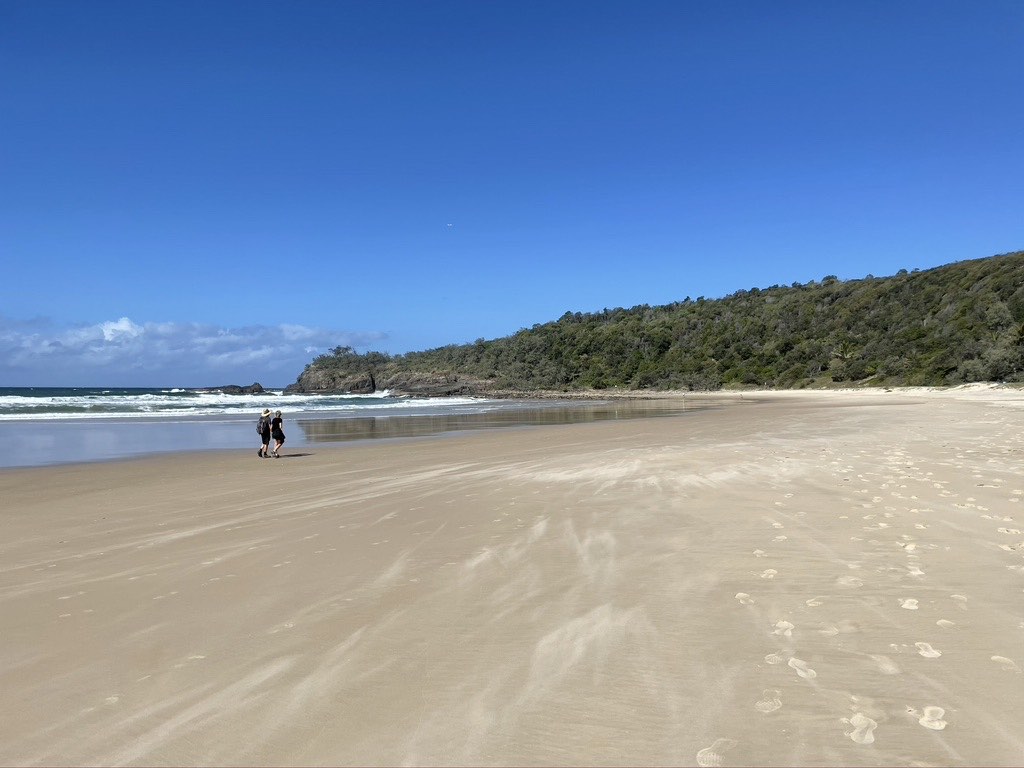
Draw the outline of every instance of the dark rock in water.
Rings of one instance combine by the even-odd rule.
[[[215,387],[200,388],[195,390],[196,392],[209,393],[218,393],[237,395],[249,394],[251,395],[262,394],[265,390],[260,384],[255,382],[250,386],[231,385],[227,385]]]

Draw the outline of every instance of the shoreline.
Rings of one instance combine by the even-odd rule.
[[[950,387],[769,390],[720,390],[714,392],[591,390],[573,393],[541,392],[485,398],[498,407],[478,412],[416,410],[393,412],[329,412],[293,410],[286,413],[287,450],[305,450],[319,444],[365,440],[420,438],[460,431],[575,422],[579,420],[674,415],[671,410],[716,407],[735,402],[764,402],[786,398],[909,396],[970,398],[982,397],[1000,401],[1024,397],[1024,387],[987,383]],[[167,413],[145,418],[113,415],[105,418],[17,419],[4,422],[6,443],[14,448],[0,455],[0,474],[14,468],[127,460],[150,454],[168,455],[185,451],[217,452],[247,449],[256,443],[249,428],[253,417],[250,413],[180,414]]]
[[[424,438],[465,431],[514,428],[604,420],[669,416],[704,407],[716,407],[698,398],[677,399],[533,400],[487,401],[487,407],[459,404],[451,408],[418,408],[414,406],[398,411],[352,411],[337,413],[315,410],[286,412],[287,453],[323,445],[389,439]],[[147,455],[200,451],[206,453],[255,449],[259,442],[252,429],[253,418],[248,414],[190,415],[169,414],[145,418],[127,417],[14,420],[5,424],[5,439],[18,449],[0,454],[0,473],[13,468],[116,461]]]
[[[6,504],[0,599],[6,630],[0,637],[0,763],[26,765],[133,764],[230,765],[397,764],[1017,765],[1024,748],[1021,729],[1024,560],[1024,392],[973,388],[951,391],[722,393],[726,407],[670,417],[457,433],[438,439],[325,444],[290,460],[256,462],[241,449],[0,472]]]

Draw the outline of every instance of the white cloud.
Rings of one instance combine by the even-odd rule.
[[[126,317],[90,325],[60,327],[44,319],[18,321],[0,316],[0,386],[200,386],[259,381],[268,387],[291,383],[314,356],[340,345],[367,349],[387,338],[379,332],[355,333],[308,327],[294,324],[232,328],[196,323],[136,322]]]
[[[286,339],[293,341],[305,340],[315,338],[316,330],[298,325],[282,324],[279,328]]]
[[[114,322],[105,322],[100,325],[104,340],[108,342],[118,341],[128,338],[134,338],[140,335],[144,332],[144,328],[134,324],[129,318],[123,317]]]

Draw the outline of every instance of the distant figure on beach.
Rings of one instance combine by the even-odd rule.
[[[285,441],[285,435],[283,431],[283,420],[281,411],[277,410],[271,422],[271,426],[272,436],[275,441],[275,445],[272,454],[274,458],[279,458],[279,450],[283,445]]]
[[[269,458],[269,446],[271,438],[271,411],[268,409],[264,409],[257,424],[257,430],[260,436],[262,445],[258,452],[258,456],[262,458]]]

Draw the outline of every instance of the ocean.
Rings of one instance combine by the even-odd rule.
[[[204,450],[251,449],[254,457],[260,442],[254,426],[263,408],[282,411],[287,439],[284,451],[306,450],[317,444],[388,438],[414,438],[462,430],[554,424],[656,415],[673,415],[680,408],[619,401],[506,400],[479,398],[404,398],[382,392],[371,395],[316,395],[286,394],[281,390],[268,390],[258,395],[233,395],[180,388],[0,388],[0,468],[25,467],[129,458],[156,453]]]
[[[286,394],[281,390],[267,390],[261,395],[232,395],[186,388],[64,388],[29,387],[25,388],[0,388],[0,421],[92,419],[225,419],[244,418],[268,408],[302,414],[378,413],[412,409],[451,409],[488,407],[493,401],[465,398],[415,399],[392,397],[386,392],[370,395],[306,395]]]

